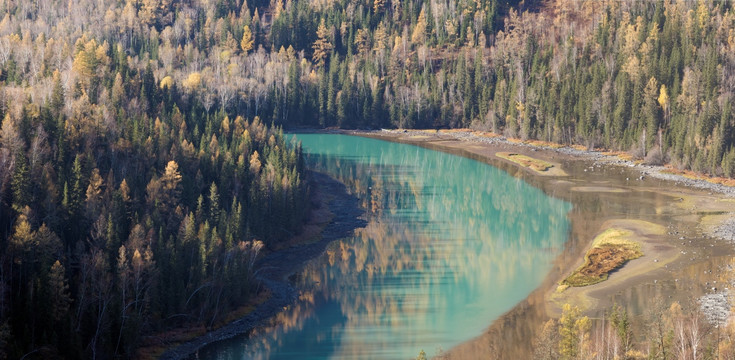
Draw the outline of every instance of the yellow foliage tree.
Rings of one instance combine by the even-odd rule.
[[[170,88],[173,86],[173,78],[170,76],[166,76],[161,80],[160,84],[160,88],[163,89],[167,87]]]
[[[86,190],[86,197],[87,207],[91,214],[95,214],[99,209],[100,205],[102,201],[102,192],[104,184],[103,178],[101,176],[98,169],[94,168],[90,177],[89,184]]]
[[[373,51],[379,52],[386,48],[386,44],[388,39],[388,35],[387,30],[385,25],[382,21],[378,26],[373,35],[374,39],[373,47]]]
[[[251,50],[252,50],[254,45],[254,41],[252,33],[249,26],[245,24],[242,39],[240,43],[241,49],[242,47],[243,52],[247,53]]]
[[[359,54],[363,54],[367,53],[370,49],[369,39],[367,31],[363,29],[358,29],[354,39],[354,43],[357,47]]]
[[[659,95],[657,100],[663,111],[664,121],[667,125],[669,120],[670,114],[670,100],[666,86],[662,84],[659,91]]]
[[[669,96],[667,92],[667,88],[666,88],[665,84],[662,84],[659,91],[658,102],[664,111],[667,109],[669,102]]]
[[[82,37],[78,39],[75,45],[76,50],[72,66],[75,71],[80,75],[80,78],[84,85],[87,85],[96,74],[98,66],[105,63],[109,60],[106,54],[107,52],[107,43],[100,45],[93,39],[87,41],[86,35]]]
[[[250,158],[249,163],[249,169],[252,174],[256,175],[260,173],[260,170],[262,165],[259,159],[259,155],[257,151],[254,151]]]
[[[373,9],[376,14],[382,12],[385,6],[385,0],[374,0],[373,7]]]
[[[562,359],[577,359],[581,355],[586,337],[591,325],[588,317],[580,317],[581,313],[580,309],[574,305],[574,307],[569,304],[564,304],[561,317],[559,321],[559,333],[560,337],[559,344],[559,353]]]
[[[167,164],[164,174],[161,179],[162,185],[164,191],[171,192],[175,193],[179,191],[179,185],[182,179],[182,177],[179,171],[179,167],[176,161],[171,160]]]
[[[312,58],[312,60],[317,66],[322,67],[324,64],[329,52],[331,51],[333,46],[328,38],[329,32],[325,24],[324,18],[322,18],[317,30],[317,39],[313,45],[314,52]]]
[[[199,87],[201,83],[201,74],[198,72],[192,72],[183,83],[184,87],[185,87],[190,90],[193,90]]]
[[[425,40],[427,23],[424,9],[422,9],[420,13],[415,27],[412,33],[411,40],[414,44],[423,44]]]
[[[150,26],[154,25],[158,20],[158,15],[161,4],[160,5],[160,0],[143,0],[140,6],[140,9],[138,13],[139,18],[145,25]]]
[[[273,20],[277,19],[280,15],[283,12],[284,8],[283,0],[275,0],[273,6],[272,4],[273,10]]]

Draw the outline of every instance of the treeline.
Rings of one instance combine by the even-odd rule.
[[[697,305],[684,309],[677,301],[668,306],[659,298],[654,298],[650,308],[640,317],[630,317],[624,308],[616,305],[594,324],[588,317],[582,316],[579,309],[568,304],[564,305],[561,318],[548,320],[540,329],[538,338],[534,342],[533,358],[538,360],[613,359],[732,359],[735,355],[735,333],[732,325],[727,324],[727,314],[718,318],[712,314],[708,316],[699,309]]]
[[[673,162],[676,166],[716,175],[735,176],[732,99],[735,85],[735,19],[730,2],[618,2],[588,2],[558,1],[535,13],[510,11],[501,30],[496,33],[488,20],[497,4],[459,1],[392,2],[374,1],[372,5],[357,2],[337,3],[310,10],[322,14],[311,48],[302,48],[313,63],[309,73],[311,81],[302,81],[300,91],[307,91],[306,103],[287,105],[273,111],[273,117],[288,125],[305,123],[344,127],[474,127],[524,139],[533,138],[563,143],[632,151],[634,155],[653,163]],[[307,5],[293,5],[280,15],[292,24]],[[285,118],[289,108],[302,109],[314,114],[312,118]],[[272,43],[301,43],[295,35],[289,42],[273,38]],[[293,65],[291,80],[304,76]]]
[[[260,117],[286,127],[472,127],[526,139],[530,138],[628,151],[652,163],[671,162],[678,167],[716,175],[735,176],[732,99],[735,82],[735,18],[730,1],[557,1],[552,3],[487,0],[368,0],[262,1],[228,0],[208,1],[146,0],[113,2],[102,5],[94,1],[4,4],[6,15],[0,26],[0,76],[9,86],[31,88],[34,97],[50,97],[53,70],[60,69],[64,90],[74,95],[86,91],[90,102],[116,104],[115,77],[100,78],[96,67],[114,62],[119,69],[121,86],[145,92],[145,101],[126,105],[128,111],[154,113],[163,101],[149,90],[164,85],[171,95],[197,99],[205,113],[222,112]],[[150,68],[150,77],[139,83],[130,83],[125,67]],[[25,95],[7,90],[6,95],[19,100]]]
[[[0,284],[0,358],[133,358],[143,336],[185,325],[210,326],[222,320],[228,312],[244,304],[255,291],[253,267],[259,252],[298,232],[307,209],[307,194],[301,148],[286,138],[280,128],[266,125],[257,117],[247,117],[212,108],[205,91],[184,88],[156,74],[160,67],[150,59],[150,38],[110,42],[108,31],[97,32],[99,10],[95,4],[83,2],[5,2],[0,42]],[[145,4],[138,3],[138,13],[144,16]],[[156,7],[152,11],[157,14],[164,8]],[[78,11],[90,11],[88,18]]]

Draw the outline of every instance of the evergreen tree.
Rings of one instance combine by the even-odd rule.
[[[15,165],[11,184],[12,188],[13,200],[12,206],[15,211],[19,213],[23,211],[32,202],[31,195],[31,181],[26,157],[24,153],[21,152],[16,154],[15,159]]]

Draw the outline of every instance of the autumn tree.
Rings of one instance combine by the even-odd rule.
[[[314,51],[312,57],[312,61],[319,67],[324,67],[325,61],[330,51],[332,50],[333,46],[329,39],[329,31],[326,26],[324,18],[322,18],[317,30],[317,39],[314,43],[312,47]]]
[[[562,310],[562,314],[559,320],[559,333],[560,337],[559,344],[559,353],[562,359],[576,359],[584,354],[590,326],[590,320],[586,317],[580,317],[580,310],[566,303]]]
[[[93,170],[89,180],[89,184],[86,190],[86,206],[87,212],[89,217],[94,217],[98,215],[100,210],[100,207],[102,203],[102,190],[103,192],[104,181],[100,175],[99,170],[96,168]]]
[[[243,29],[243,33],[242,38],[240,44],[241,48],[244,53],[248,53],[249,51],[253,49],[254,41],[252,33],[249,26],[245,25]]]
[[[427,21],[424,8],[422,8],[415,26],[412,33],[411,37],[411,41],[415,44],[422,44],[425,42],[426,38]]]
[[[370,49],[369,38],[366,30],[358,29],[355,38],[354,43],[357,47],[359,53],[364,55],[368,53]]]

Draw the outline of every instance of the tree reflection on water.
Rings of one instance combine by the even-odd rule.
[[[354,237],[331,244],[323,256],[309,264],[293,281],[302,291],[299,301],[278,315],[272,326],[216,349],[217,358],[326,358],[410,358],[423,348],[430,354],[446,349],[480,334],[491,322],[527,296],[544,278],[555,255],[561,251],[568,234],[567,212],[572,208],[568,203],[547,196],[524,182],[488,165],[469,159],[412,146],[341,135],[298,135],[304,146],[310,168],[330,175],[345,183],[367,209],[368,227],[357,230]]]

